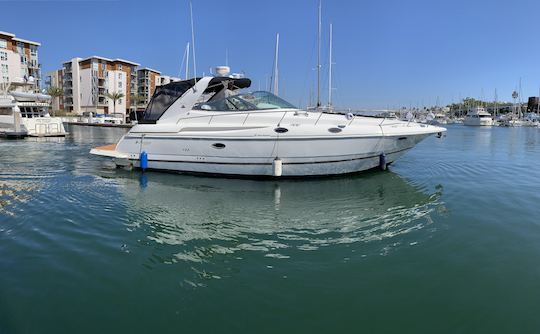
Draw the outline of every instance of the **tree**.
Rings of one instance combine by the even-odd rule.
[[[111,99],[113,102],[113,110],[116,111],[116,104],[117,100],[118,100],[124,97],[124,94],[122,93],[117,92],[114,92],[110,93],[106,93],[107,98]]]
[[[59,98],[63,96],[63,92],[62,88],[58,87],[50,86],[52,87],[48,87],[46,93],[52,97],[54,99]],[[53,110],[53,116],[55,116],[55,110]],[[52,104],[53,100],[51,100],[51,106],[52,108]]]
[[[135,120],[138,121],[138,118],[137,111],[139,103],[144,100],[144,97],[140,95],[136,94],[135,94],[131,96],[131,100],[135,107],[134,116],[135,114]]]

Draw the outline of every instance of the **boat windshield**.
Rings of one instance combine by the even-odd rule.
[[[195,105],[194,109],[200,110],[219,111],[244,111],[261,110],[284,109],[297,109],[295,106],[275,95],[271,93],[263,91],[258,91],[256,92],[239,94],[215,100],[212,100]]]
[[[48,110],[46,107],[32,106],[20,106],[19,109],[20,109],[21,117],[26,118],[41,118],[46,117],[50,114],[48,114]]]

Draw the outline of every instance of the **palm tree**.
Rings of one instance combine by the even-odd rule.
[[[135,113],[134,111],[135,116],[135,120],[138,122],[137,110],[138,108],[139,103],[144,100],[144,97],[140,95],[136,94],[135,94],[131,96],[131,100],[135,107]]]
[[[48,87],[46,93],[52,97],[51,102],[51,106],[52,108],[53,99],[59,98],[63,96],[63,92],[62,88],[58,87],[50,86],[52,87]],[[55,110],[53,110],[53,116],[55,116]]]
[[[116,111],[116,101],[124,97],[124,94],[122,93],[117,92],[114,92],[110,93],[106,93],[107,98],[111,99],[113,102],[113,110]]]

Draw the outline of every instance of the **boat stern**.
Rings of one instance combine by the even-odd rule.
[[[117,146],[116,144],[110,144],[112,145],[108,145],[96,147],[90,150],[90,154],[94,155],[101,156],[118,159],[127,159],[129,158],[128,154],[123,153],[116,150]]]

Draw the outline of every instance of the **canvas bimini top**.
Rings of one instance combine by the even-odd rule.
[[[144,124],[151,124],[156,123],[172,104],[180,98],[190,89],[194,87],[196,83],[203,78],[194,78],[187,80],[174,82],[161,86],[156,87],[156,89],[139,123]],[[216,94],[226,89],[233,91],[250,87],[252,80],[245,78],[215,77],[210,80],[208,85],[205,89],[204,94]]]

